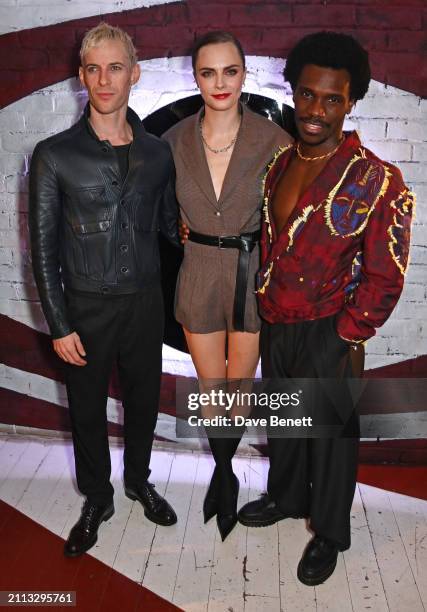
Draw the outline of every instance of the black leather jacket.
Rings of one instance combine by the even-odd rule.
[[[121,176],[117,156],[109,141],[99,141],[88,120],[89,110],[88,105],[81,119],[69,129],[38,143],[33,154],[30,170],[30,228],[33,268],[43,309],[53,338],[59,338],[73,332],[68,320],[63,288],[106,295],[132,293],[160,283],[160,264],[158,246],[158,228],[178,246],[177,222],[178,206],[175,197],[175,172],[172,155],[168,144],[145,131],[136,113],[128,109],[127,119],[132,128],[133,138],[129,153],[129,169],[124,183]]]

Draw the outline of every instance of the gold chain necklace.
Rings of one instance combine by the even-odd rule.
[[[300,151],[300,143],[298,142],[296,146],[296,152],[298,156],[301,160],[310,162],[325,159],[331,156],[336,153],[336,152],[341,145],[344,139],[344,136],[342,136],[339,142],[335,148],[331,151],[321,156],[309,157],[304,156]]]
[[[221,148],[217,149],[214,148],[209,145],[205,139],[203,135],[202,127],[203,121],[203,117],[201,117],[199,125],[201,137],[202,140],[207,149],[213,153],[216,154],[228,151],[235,143],[236,142],[240,126],[240,122],[239,124],[239,128],[237,130],[236,134],[229,144]]]

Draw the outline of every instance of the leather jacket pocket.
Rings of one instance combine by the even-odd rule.
[[[95,186],[82,189],[70,190],[65,193],[64,201],[65,211],[67,218],[73,218],[82,220],[96,215],[95,210],[100,213],[108,211],[108,203],[106,195],[106,191],[104,186]]]
[[[111,244],[112,214],[108,201],[104,185],[83,188],[67,191],[64,197],[64,215],[67,221],[68,231],[68,238],[65,242],[65,258],[68,262],[68,269],[74,274],[83,278],[95,280],[103,280],[114,256]]]
[[[73,261],[73,268],[76,274],[86,278],[98,280],[103,280],[107,270],[111,269],[112,259],[114,256],[114,250],[112,245],[111,226],[111,219],[79,219],[78,222],[75,218],[70,224],[72,229]]]
[[[77,224],[73,224],[73,230],[78,234],[88,234],[98,232],[104,232],[109,230],[111,226],[111,220],[102,220],[100,221],[91,221],[84,223]]]

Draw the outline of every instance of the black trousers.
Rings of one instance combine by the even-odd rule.
[[[357,414],[350,409],[351,416],[347,429],[353,437],[319,438],[268,438],[270,465],[267,490],[270,496],[287,515],[295,517],[310,517],[310,525],[314,532],[335,542],[341,551],[350,547],[350,512],[356,484],[359,438],[359,420]],[[305,321],[293,324],[274,324],[264,323],[261,332],[261,353],[262,373],[264,378],[335,378],[358,377],[363,373],[364,355],[363,345],[358,345],[356,350],[340,338],[335,330],[335,315],[312,321]],[[343,411],[348,413],[349,406],[342,406]]]
[[[106,504],[111,502],[114,490],[110,482],[111,466],[108,440],[106,407],[109,381],[113,364],[117,362],[124,412],[124,481],[131,486],[147,479],[150,472],[149,464],[159,404],[164,315],[162,294],[159,286],[135,294],[120,296],[103,296],[84,294],[66,293],[67,306],[72,326],[79,335],[86,352],[87,366],[66,365],[66,381],[71,421],[78,488],[92,503]]]

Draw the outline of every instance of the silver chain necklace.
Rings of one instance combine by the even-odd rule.
[[[235,143],[236,142],[240,126],[240,123],[238,128],[236,134],[229,144],[221,148],[216,149],[210,146],[205,139],[203,135],[202,124],[203,126],[203,117],[201,117],[199,125],[201,137],[202,140],[207,149],[213,153],[216,154],[228,151]]]

